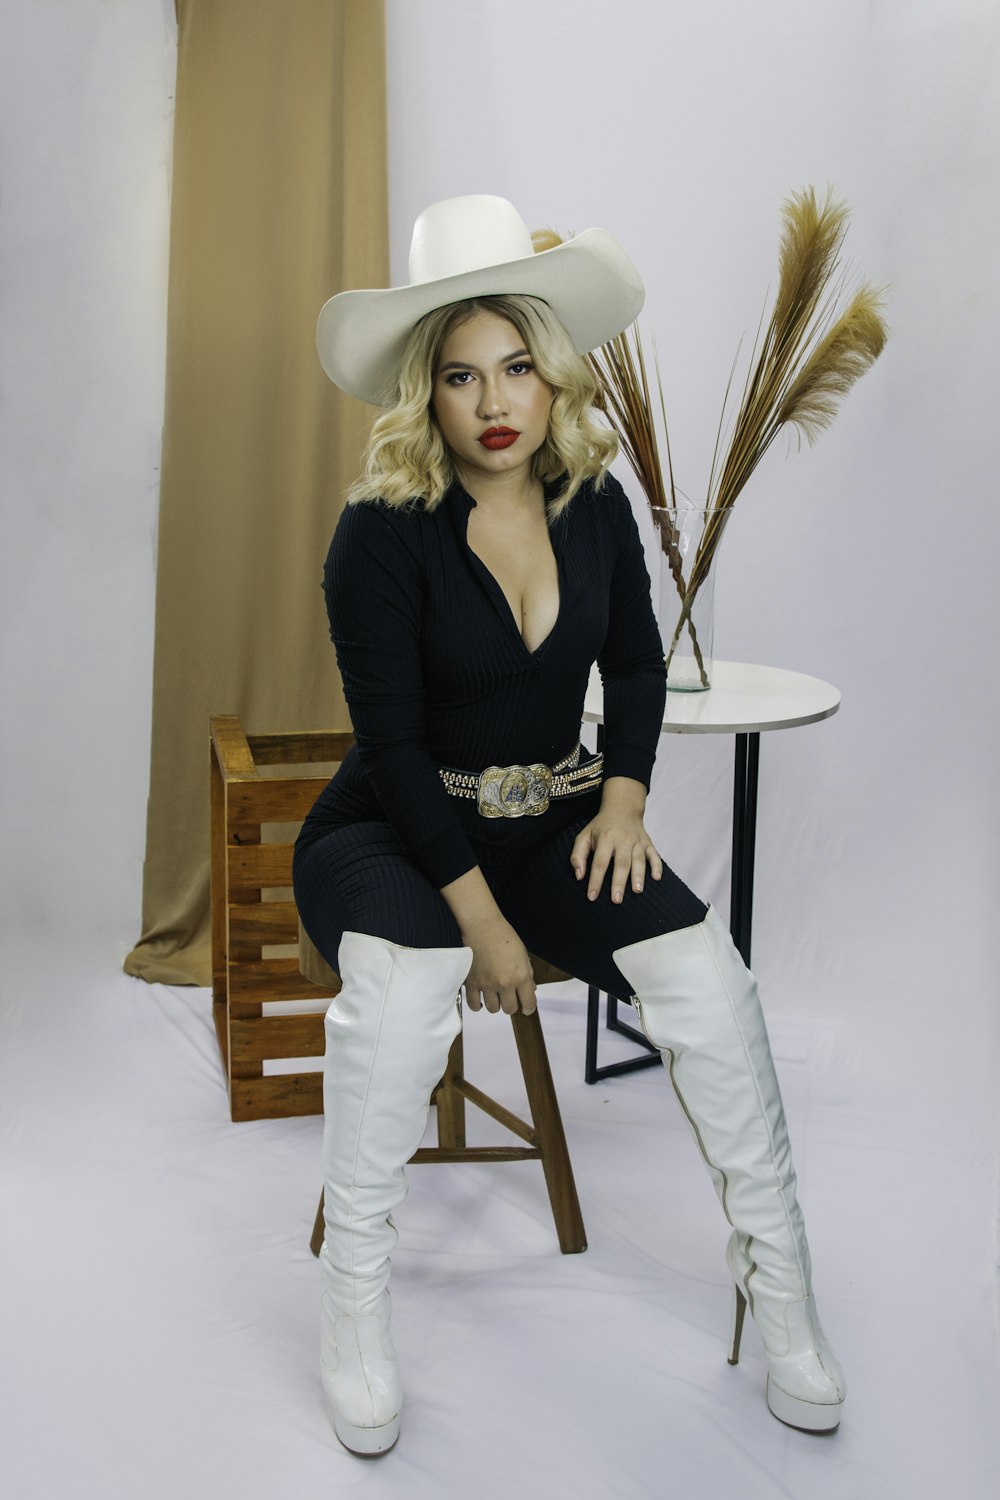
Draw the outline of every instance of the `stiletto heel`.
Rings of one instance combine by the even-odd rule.
[[[739,1359],[739,1354],[747,1303],[746,1298],[737,1284],[734,1289],[735,1293],[734,1321],[730,1352],[727,1362],[732,1366],[737,1366]]]

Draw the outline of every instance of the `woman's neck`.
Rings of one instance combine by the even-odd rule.
[[[479,508],[496,512],[513,512],[536,507],[540,502],[544,505],[544,488],[541,481],[533,476],[526,477],[520,473],[489,475],[466,475],[456,464],[456,477]]]

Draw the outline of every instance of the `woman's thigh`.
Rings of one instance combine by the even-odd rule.
[[[587,880],[578,881],[569,860],[574,840],[589,818],[583,817],[560,831],[512,876],[493,888],[498,904],[528,949],[583,981],[626,999],[632,988],[615,964],[612,955],[618,948],[702,922],[707,906],[666,866],[659,882],[647,875],[644,891],[637,894],[627,887],[621,905],[611,902],[609,872],[595,901],[587,900]]]
[[[295,851],[293,874],[295,899],[306,932],[324,958],[335,970],[341,938],[345,930],[364,933],[409,947],[461,947],[459,928],[439,891],[407,860],[390,825],[380,822],[365,822],[331,829]]]

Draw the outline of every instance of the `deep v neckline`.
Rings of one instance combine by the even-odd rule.
[[[487,584],[487,589],[500,613],[511,625],[523,651],[532,659],[538,657],[552,639],[562,619],[565,593],[561,559],[561,548],[556,545],[555,527],[547,527],[549,543],[556,567],[557,609],[551,628],[535,648],[529,647],[521,631],[516,614],[506,594],[495,575],[468,539],[468,523],[472,510],[477,507],[475,501],[463,488],[462,492],[468,503],[465,512],[463,530],[466,549]]]

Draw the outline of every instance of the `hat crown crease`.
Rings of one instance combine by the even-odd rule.
[[[530,233],[514,206],[506,200],[490,195],[471,195],[442,201],[425,209],[415,223],[409,258],[410,285],[419,285],[533,256],[534,252]]]

